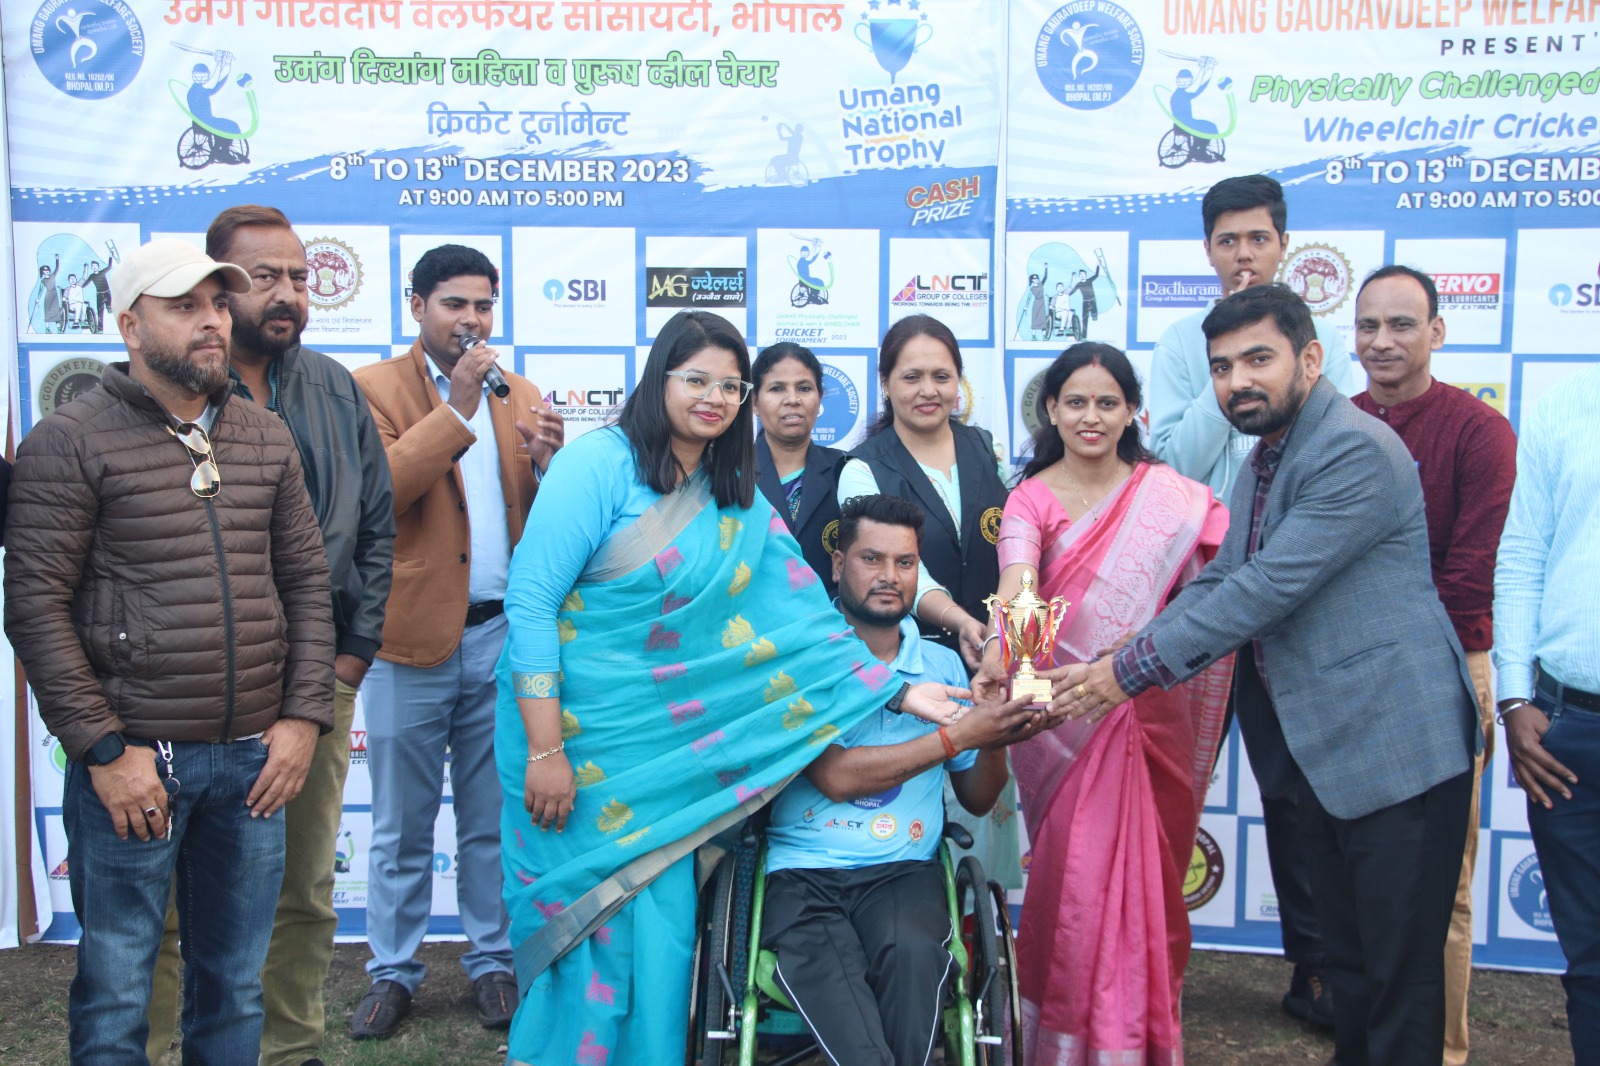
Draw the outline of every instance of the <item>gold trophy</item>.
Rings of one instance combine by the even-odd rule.
[[[1056,634],[1068,603],[1059,596],[1046,603],[1034,593],[1034,576],[1032,571],[1023,571],[1020,591],[1008,603],[995,594],[986,599],[1002,651],[1002,668],[1011,673],[1013,663],[1018,662],[1010,684],[1011,699],[1031,695],[1034,704],[1048,703],[1051,698],[1051,682],[1036,675],[1035,663],[1048,667],[1053,656]]]

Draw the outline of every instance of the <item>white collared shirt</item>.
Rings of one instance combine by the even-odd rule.
[[[504,599],[511,548],[496,439],[489,404],[502,401],[490,394],[485,384],[482,397],[472,419],[465,419],[454,407],[449,408],[478,438],[459,460],[470,532],[470,564],[468,598],[470,603]],[[442,399],[449,407],[450,381],[430,356],[425,353],[428,367]]]

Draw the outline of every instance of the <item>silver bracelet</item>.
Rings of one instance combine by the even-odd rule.
[[[1000,639],[1001,634],[997,632],[990,634],[985,638],[980,646],[979,654],[980,658],[984,655],[988,646],[991,641],[995,641]]]
[[[532,764],[564,751],[564,741],[555,747],[541,753],[529,755],[527,759],[527,764]]]
[[[1505,715],[1524,706],[1535,705],[1531,699],[1523,698],[1515,698],[1514,702],[1511,702],[1509,706],[1503,707],[1496,706],[1495,717],[1496,722],[1504,726],[1505,724]]]

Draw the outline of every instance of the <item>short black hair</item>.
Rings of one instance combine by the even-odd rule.
[[[1258,207],[1268,207],[1273,225],[1281,238],[1287,229],[1287,207],[1281,184],[1275,179],[1262,175],[1247,175],[1225,179],[1212,186],[1203,199],[1202,210],[1205,237],[1209,241],[1218,219],[1224,213],[1247,210]]]
[[[458,276],[482,276],[489,279],[494,296],[498,296],[500,273],[486,255],[477,249],[457,244],[447,244],[430,249],[419,259],[412,272],[412,293],[426,301],[435,289],[445,281]]]
[[[1316,336],[1310,311],[1303,299],[1282,282],[1249,287],[1224,299],[1214,306],[1202,322],[1202,329],[1208,344],[1221,336],[1252,325],[1270,317],[1278,329],[1289,341],[1295,354],[1299,355]]]
[[[1437,287],[1431,276],[1408,266],[1397,264],[1390,264],[1374,270],[1364,280],[1358,290],[1358,301],[1361,292],[1372,282],[1393,277],[1405,277],[1416,281],[1422,288],[1426,297],[1430,321],[1438,316],[1438,298]]]
[[[876,494],[848,498],[841,507],[836,550],[846,555],[858,536],[860,523],[866,521],[909,528],[914,531],[920,549],[924,516],[922,509],[914,503],[896,495]]]
[[[823,372],[820,362],[812,351],[808,348],[792,342],[779,342],[762,350],[755,361],[752,370],[752,381],[759,393],[765,377],[776,365],[785,359],[792,359],[800,363],[813,377],[819,393],[823,390]]]
[[[730,351],[735,357],[741,379],[748,380],[750,372],[749,351],[736,327],[724,317],[705,311],[682,311],[670,318],[657,335],[637,383],[624,404],[616,422],[630,441],[639,478],[654,491],[666,496],[677,488],[684,471],[673,450],[671,427],[665,404],[667,371],[677,369],[697,353],[709,347]],[[707,471],[718,508],[752,506],[756,481],[753,405],[746,401],[739,406],[729,427],[705,448],[700,466]]]

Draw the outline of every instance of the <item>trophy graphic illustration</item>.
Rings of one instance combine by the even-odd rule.
[[[1014,662],[1018,663],[1010,684],[1011,699],[1032,695],[1034,704],[1048,703],[1051,697],[1051,683],[1035,674],[1035,662],[1048,668],[1052,660],[1056,634],[1068,604],[1062,597],[1056,597],[1046,603],[1034,591],[1034,575],[1032,571],[1023,571],[1020,591],[1008,602],[993,594],[986,599],[1001,647],[1003,668],[1010,674]]]
[[[931,25],[916,18],[871,17],[855,25],[855,34],[859,42],[871,49],[880,66],[889,73],[893,84],[896,76],[909,62],[913,54],[931,39],[934,30]]]

